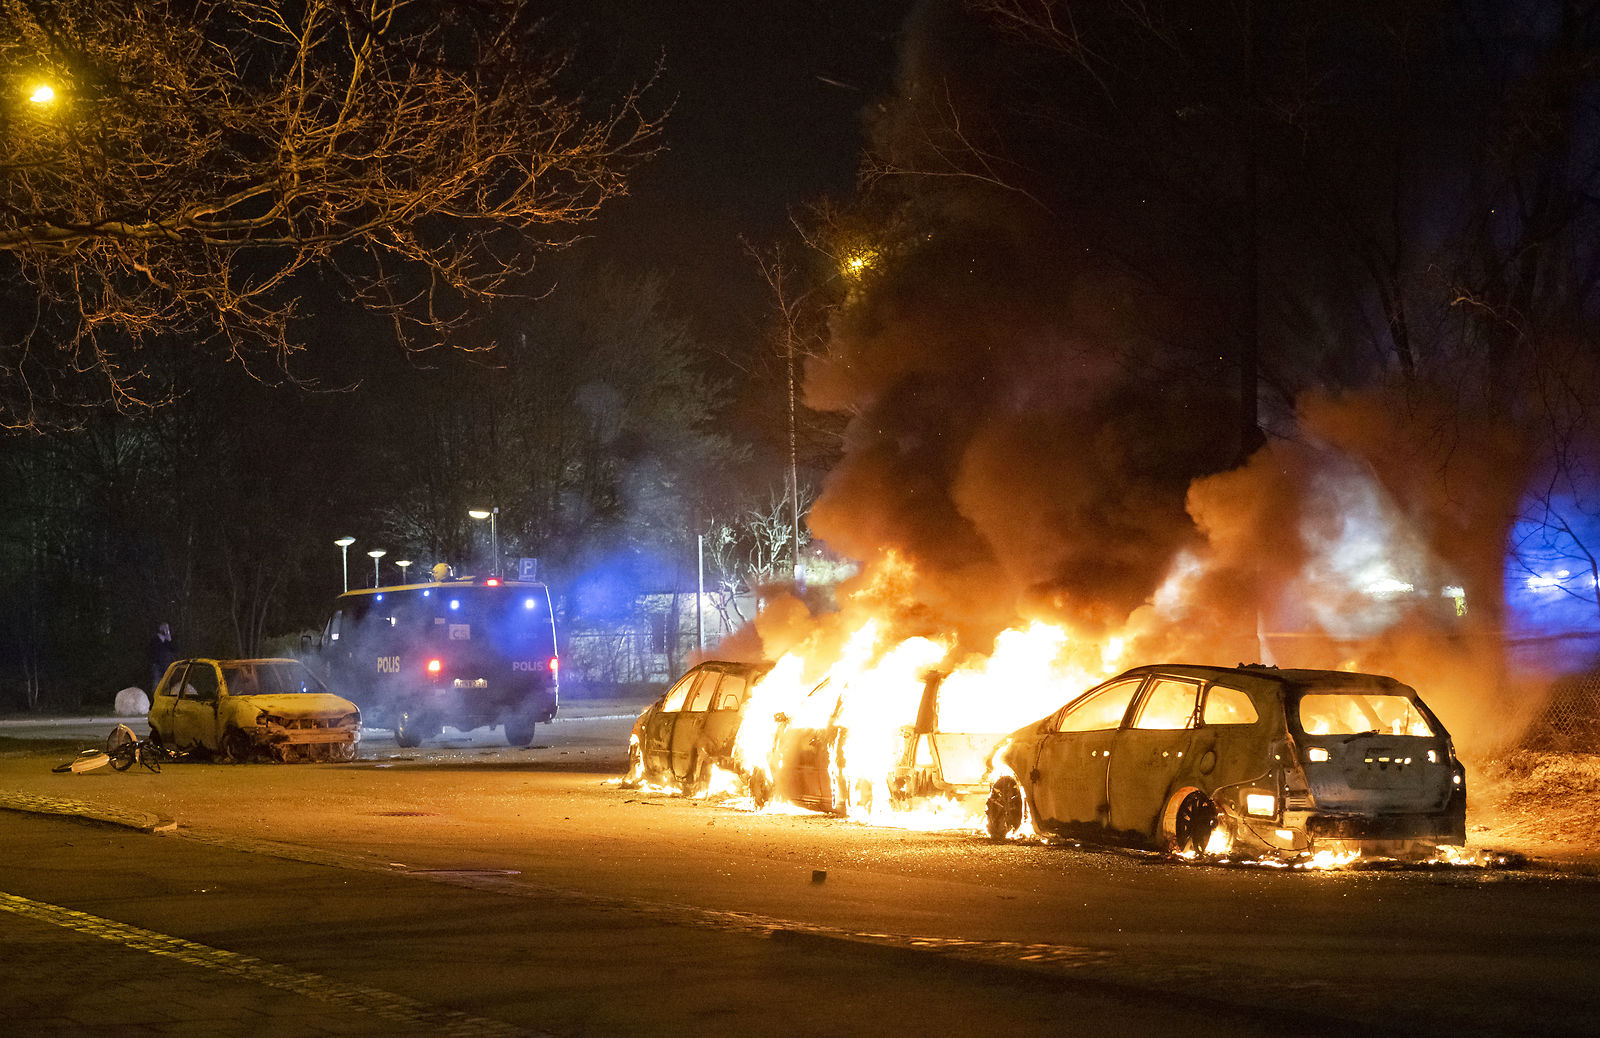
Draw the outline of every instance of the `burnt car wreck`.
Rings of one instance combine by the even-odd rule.
[[[282,762],[309,761],[349,761],[355,758],[361,730],[361,714],[353,702],[329,692],[318,677],[297,660],[285,658],[234,660],[195,658],[173,662],[158,685],[148,715],[151,743],[170,752],[236,762],[267,760]]]
[[[753,801],[758,807],[775,798],[824,813],[848,817],[854,808],[870,814],[875,802],[892,810],[908,810],[919,800],[941,799],[981,808],[987,791],[986,758],[1005,733],[945,732],[940,723],[940,694],[946,674],[933,670],[892,698],[904,706],[904,723],[881,722],[866,733],[852,732],[847,710],[852,691],[847,683],[824,678],[798,706],[796,716],[777,715],[774,740],[763,767],[751,769],[747,777]]]
[[[1095,687],[1042,719],[1011,734],[994,752],[985,821],[989,835],[1001,839],[1031,823],[1039,833],[1195,855],[1251,855],[1288,859],[1325,852],[1420,859],[1465,842],[1466,781],[1448,732],[1410,686],[1381,675],[1252,666],[1231,668],[1172,665],[1137,667]]]
[[[718,767],[732,771],[734,745],[752,689],[769,668],[770,664],[721,661],[705,661],[691,668],[660,697],[639,715],[630,735],[627,781],[630,785],[649,784],[675,789],[693,797],[706,792]]]

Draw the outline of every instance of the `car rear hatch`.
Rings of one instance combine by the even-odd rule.
[[[1448,737],[1418,701],[1402,690],[1320,689],[1303,693],[1294,703],[1298,730],[1296,742],[1312,802],[1316,811],[1376,815],[1429,813],[1446,809],[1457,786],[1458,765],[1454,761]]]

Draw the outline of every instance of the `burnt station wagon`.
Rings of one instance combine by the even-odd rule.
[[[1408,858],[1432,856],[1439,846],[1465,843],[1466,778],[1444,727],[1410,686],[1380,675],[1248,665],[1232,668],[1186,665],[1136,667],[1084,693],[1049,716],[1013,733],[994,753],[986,818],[989,835],[999,838],[1015,832],[1030,818],[1038,832],[1195,854],[1238,851],[1287,858],[1328,850]]]

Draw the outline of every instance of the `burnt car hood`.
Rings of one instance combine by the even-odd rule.
[[[288,717],[338,717],[359,712],[356,704],[332,693],[269,693],[261,694],[230,696],[233,701],[246,711],[257,712],[263,711],[272,715]]]

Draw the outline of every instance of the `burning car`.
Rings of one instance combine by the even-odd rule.
[[[1406,858],[1431,856],[1439,846],[1465,844],[1466,779],[1447,731],[1410,686],[1380,675],[1250,665],[1233,668],[1166,664],[1134,668],[1076,697],[1054,713],[1013,733],[996,751],[986,813],[987,831],[997,839],[1018,831],[1028,819],[1041,832],[1192,854],[1241,852],[1281,858],[1331,851],[1336,854],[1367,853]]]
[[[704,792],[716,767],[731,768],[731,755],[751,688],[771,665],[707,660],[690,669],[638,717],[630,734],[628,782],[645,782],[677,788],[692,796]]]
[[[317,760],[346,761],[355,759],[362,719],[356,704],[329,692],[321,680],[301,662],[287,658],[224,660],[192,657],[172,663],[156,688],[148,715],[151,740],[173,751],[200,753],[234,762],[262,759],[282,761]]]
[[[771,796],[822,812],[848,816],[853,806],[870,812],[876,801],[902,810],[918,798],[937,797],[983,804],[988,788],[986,758],[1005,733],[946,732],[939,725],[939,694],[946,674],[930,671],[917,683],[901,682],[900,695],[880,693],[879,701],[898,705],[900,713],[886,724],[877,716],[872,725],[852,727],[852,713],[860,703],[850,695],[848,682],[823,679],[790,715],[780,713],[767,766],[754,772],[750,781],[753,798],[759,807]]]

